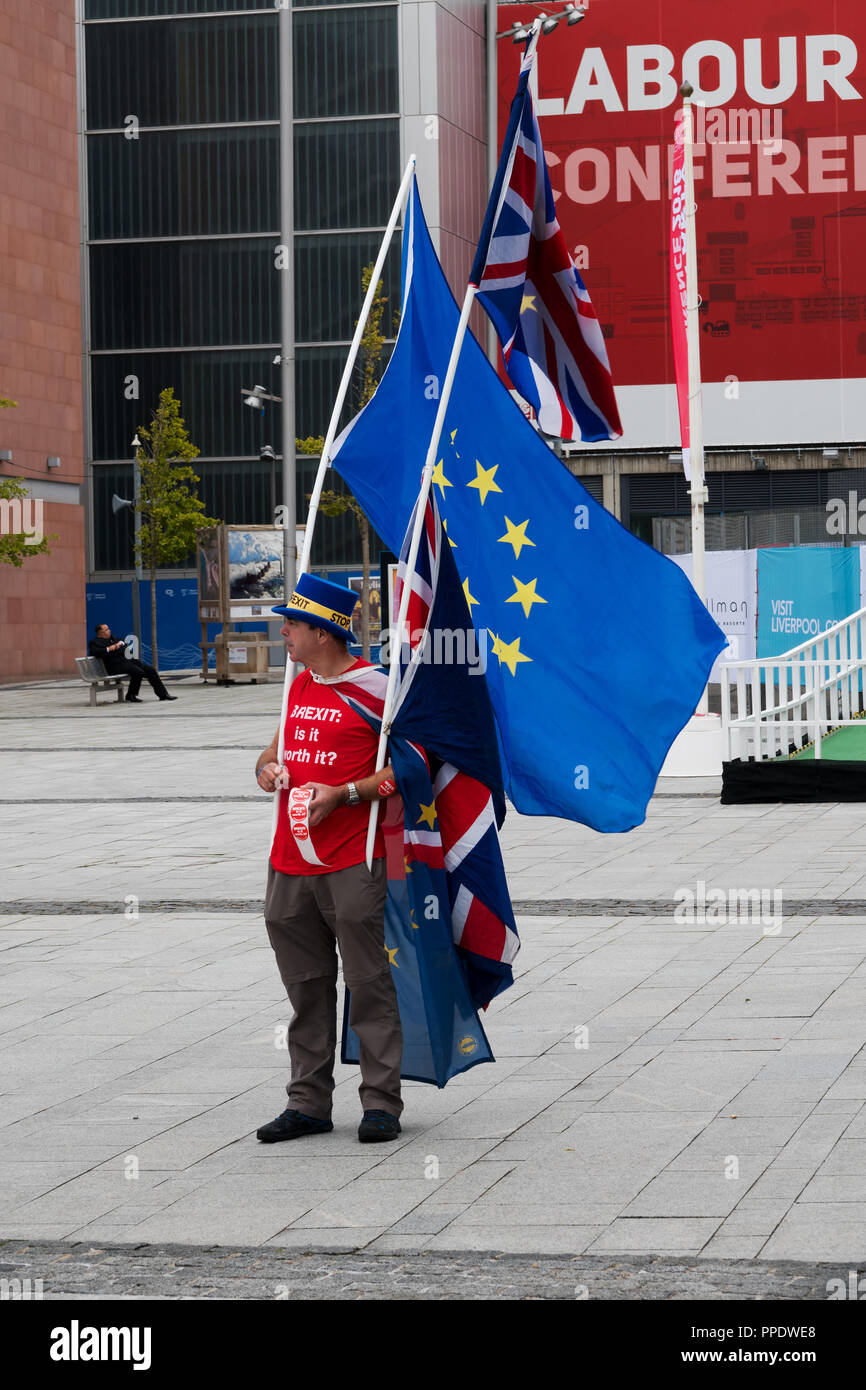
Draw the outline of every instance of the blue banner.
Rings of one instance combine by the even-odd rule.
[[[860,579],[859,548],[800,547],[758,550],[758,609],[757,654],[759,658],[778,655],[822,635],[825,630],[857,610],[860,605]]]
[[[157,579],[158,665],[161,671],[193,670],[201,667],[201,628],[198,616],[198,582],[193,578]],[[96,623],[105,621],[117,637],[132,635],[133,628],[132,582],[128,580],[88,584],[86,592],[88,640],[93,636]],[[150,664],[152,659],[150,638],[151,624],[150,583],[142,582],[140,586],[142,641],[141,661]],[[267,622],[237,624],[239,632],[267,631]],[[209,623],[207,629],[209,641],[222,629],[220,623]],[[208,654],[208,668],[214,669],[214,653],[212,649]]]

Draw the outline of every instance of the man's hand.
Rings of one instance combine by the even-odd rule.
[[[268,793],[274,793],[277,788],[287,785],[287,773],[277,762],[267,762],[257,771],[257,781],[259,786]]]
[[[312,790],[314,794],[309,803],[309,819],[310,827],[315,828],[338,806],[344,802],[344,786],[328,786],[307,781],[304,785],[303,790]]]

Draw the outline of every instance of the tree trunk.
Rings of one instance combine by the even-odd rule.
[[[361,628],[362,654],[364,660],[369,661],[370,655],[370,533],[368,520],[362,512],[358,515],[362,546],[362,574],[361,611],[362,609]]]
[[[152,649],[151,662],[154,668],[158,670],[157,630],[156,568],[155,561],[155,526],[151,523],[151,556],[150,581],[151,609],[151,645]]]

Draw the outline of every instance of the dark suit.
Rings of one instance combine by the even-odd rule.
[[[108,638],[96,637],[91,639],[88,650],[90,655],[102,661],[109,675],[129,676],[128,699],[138,695],[143,678],[147,679],[157,696],[161,699],[166,698],[168,693],[155,668],[127,656],[125,646],[113,651],[107,649],[120,640],[111,633]]]

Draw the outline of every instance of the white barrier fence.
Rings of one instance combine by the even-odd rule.
[[[863,671],[866,666],[866,606],[830,628],[819,637],[773,657],[724,663],[720,666],[724,760],[762,760],[800,749],[813,742],[815,759],[822,757],[822,740],[832,730],[862,722],[856,717],[864,708]]]

